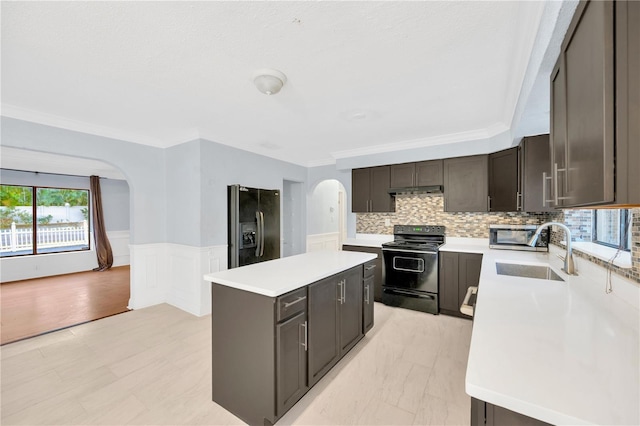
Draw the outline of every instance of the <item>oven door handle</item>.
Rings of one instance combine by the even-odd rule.
[[[474,313],[475,306],[469,304],[470,298],[471,300],[472,295],[477,294],[478,290],[478,286],[470,286],[467,290],[465,297],[462,304],[460,308],[460,312],[468,316],[473,317]]]
[[[400,289],[390,288],[385,288],[384,287],[383,292],[389,294],[399,294],[405,296],[416,298],[421,298],[435,300],[435,296],[430,294],[418,293],[406,291]]]
[[[411,250],[402,249],[388,248],[384,248],[383,246],[382,251],[395,252],[413,253],[426,254],[436,254],[439,252],[435,251],[431,251]]]

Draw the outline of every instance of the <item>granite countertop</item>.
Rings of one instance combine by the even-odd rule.
[[[276,297],[322,279],[365,263],[376,258],[376,254],[344,251],[317,251],[268,261],[204,275],[204,280],[215,283],[272,297]]]
[[[557,255],[565,252],[553,245],[548,253],[488,249],[482,242],[460,239],[448,239],[443,251],[483,253],[483,257],[466,378],[466,392],[472,397],[554,424],[640,424],[640,286],[636,283],[612,274],[613,293],[605,294],[607,274],[605,269],[581,258],[575,257],[578,276],[568,276],[561,269],[564,263]],[[565,282],[497,275],[495,262],[549,265]]]

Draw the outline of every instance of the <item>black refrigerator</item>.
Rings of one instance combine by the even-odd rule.
[[[279,190],[272,190],[249,188],[239,185],[229,185],[228,190],[228,269],[278,258],[280,257],[280,203]]]

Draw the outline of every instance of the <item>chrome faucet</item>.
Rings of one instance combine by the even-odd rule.
[[[564,260],[564,266],[563,271],[570,275],[576,275],[574,262],[572,252],[571,232],[569,228],[562,223],[556,222],[546,222],[539,226],[534,234],[530,239],[527,244],[532,247],[534,247],[538,238],[539,238],[541,232],[545,227],[554,225],[560,227],[564,230],[565,234],[566,242],[566,254]]]

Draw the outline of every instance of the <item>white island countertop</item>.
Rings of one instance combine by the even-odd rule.
[[[605,269],[574,255],[579,276],[569,276],[561,271],[562,262],[557,255],[565,252],[552,245],[550,253],[492,250],[480,242],[448,239],[442,250],[482,253],[483,257],[466,378],[466,392],[473,397],[552,424],[639,425],[640,418],[640,285],[612,273],[613,293],[606,294],[607,274]],[[496,261],[509,263],[532,264],[549,264],[566,282],[497,275]]]
[[[254,264],[204,275],[204,280],[239,289],[271,297],[276,297],[312,283],[375,259],[377,255],[369,253],[341,251],[316,251]]]

